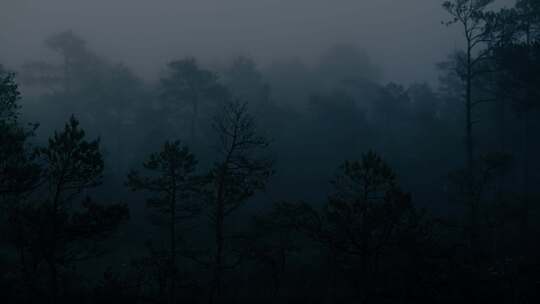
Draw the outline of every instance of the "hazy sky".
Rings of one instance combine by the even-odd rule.
[[[449,50],[462,45],[457,29],[445,28],[440,22],[447,17],[441,7],[442,0],[0,0],[0,62],[15,67],[24,60],[42,58],[48,54],[42,50],[41,44],[44,38],[54,32],[71,29],[86,38],[93,50],[114,60],[126,63],[142,74],[153,75],[169,60],[187,55],[195,55],[206,60],[215,60],[237,54],[248,54],[264,64],[283,57],[298,57],[310,62],[326,48],[336,43],[350,42],[366,49],[375,61],[383,67],[385,79],[402,82],[419,81],[430,81],[436,78],[435,63],[444,59]]]

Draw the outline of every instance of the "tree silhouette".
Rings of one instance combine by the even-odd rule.
[[[521,152],[523,156],[521,198],[522,203],[520,225],[520,234],[522,238],[522,247],[529,243],[529,219],[532,200],[531,178],[533,174],[531,168],[531,150],[535,145],[530,141],[534,133],[533,125],[534,121],[533,112],[539,108],[540,91],[538,85],[540,77],[540,7],[538,1],[522,0],[516,2],[515,8],[504,9],[495,14],[492,21],[496,26],[493,36],[497,38],[492,45],[494,64],[498,71],[496,75],[497,88],[501,98],[510,102],[521,123]]]
[[[105,64],[104,60],[88,49],[85,40],[71,30],[56,33],[48,37],[44,42],[45,47],[60,56],[63,63],[59,64],[36,60],[30,61],[23,64],[21,68],[23,84],[37,86],[53,89],[61,89],[58,93],[71,94],[82,89],[89,82],[96,79],[102,71]]]
[[[379,66],[366,51],[346,42],[322,52],[320,57],[276,58],[266,64],[247,57],[222,58],[212,69],[194,56],[168,62],[158,83],[122,64],[117,64],[95,52],[82,37],[71,31],[54,33],[44,41],[43,59],[26,62],[16,74],[0,67],[0,295],[5,303],[177,303],[181,302],[352,303],[537,303],[538,295],[540,212],[540,192],[533,186],[540,181],[540,142],[535,140],[540,127],[540,0],[517,0],[510,4],[492,0],[440,0],[439,9],[462,42],[443,64],[438,92],[429,84],[415,82],[413,69],[404,83],[384,83]],[[127,227],[119,226],[128,216],[128,205],[107,202],[124,196],[143,205],[131,205],[138,214]],[[274,177],[270,154],[277,158],[279,175]],[[276,139],[270,152],[266,132]],[[69,113],[77,113],[68,122],[62,124]],[[183,136],[187,141],[166,140]],[[26,121],[40,121],[41,128]],[[60,123],[63,129],[49,131]],[[373,146],[380,154],[365,149]],[[119,228],[123,234],[112,237]],[[91,134],[102,134],[97,141]],[[102,256],[108,250],[116,254]]]
[[[277,206],[284,218],[289,218],[289,223],[323,245],[336,255],[336,259],[349,274],[354,287],[358,292],[361,301],[369,301],[374,295],[377,288],[382,288],[380,279],[382,264],[395,262],[384,257],[391,256],[399,244],[419,241],[425,237],[424,225],[420,215],[412,205],[410,194],[400,191],[394,171],[377,155],[370,151],[362,156],[361,161],[346,161],[339,169],[338,173],[333,181],[334,191],[321,211],[317,211],[311,206],[304,203],[298,204],[285,203]],[[414,242],[406,245],[414,247]]]
[[[247,236],[243,237],[242,250],[241,254],[258,264],[268,269],[270,278],[271,288],[271,292],[270,296],[276,300],[281,290],[284,286],[286,266],[290,257],[291,253],[298,249],[298,234],[292,233],[294,226],[289,223],[288,215],[281,215],[278,207],[274,210],[265,216],[258,216],[254,217]],[[263,276],[259,271],[256,276]]]
[[[194,176],[197,162],[194,156],[189,150],[187,146],[182,146],[179,141],[165,143],[160,152],[150,155],[143,165],[150,175],[142,176],[137,171],[132,171],[128,176],[128,186],[135,191],[141,190],[150,192],[157,196],[148,199],[148,206],[156,209],[167,217],[166,225],[169,230],[169,251],[168,258],[169,262],[167,266],[168,280],[169,303],[176,303],[176,297],[175,293],[177,274],[176,258],[177,254],[177,222],[187,219],[192,218],[201,210],[197,200],[198,187],[201,185],[200,178]]]
[[[21,194],[31,189],[36,185],[39,174],[39,169],[37,165],[32,162],[32,155],[31,150],[27,143],[28,138],[32,136],[35,126],[28,129],[20,126],[18,117],[20,105],[19,106],[20,96],[14,73],[6,72],[0,64],[0,204],[9,197],[13,198],[13,195]]]
[[[72,116],[62,132],[55,132],[54,136],[50,138],[46,147],[40,148],[38,152],[43,164],[43,171],[42,176],[45,187],[43,195],[45,201],[40,204],[32,204],[25,210],[27,223],[31,228],[33,234],[26,236],[34,241],[29,245],[32,253],[42,256],[49,269],[51,303],[57,303],[61,292],[60,279],[63,271],[70,265],[78,261],[93,257],[101,253],[96,242],[106,238],[117,229],[120,223],[128,218],[128,210],[126,204],[100,204],[93,201],[86,195],[80,204],[76,204],[78,198],[88,190],[101,184],[104,163],[99,148],[99,140],[87,141],[85,137],[85,133],[79,126],[79,122]]]
[[[210,293],[210,303],[221,295],[223,272],[227,267],[225,259],[225,243],[226,239],[225,232],[225,219],[242,205],[258,191],[263,189],[272,173],[272,162],[258,154],[268,148],[268,143],[266,139],[258,135],[254,120],[247,110],[247,105],[238,101],[229,101],[224,106],[221,113],[216,117],[213,125],[219,139],[218,151],[220,157],[209,174],[209,195],[210,215],[215,234],[214,238],[216,249],[213,265],[213,276]]]
[[[71,93],[74,89],[78,89],[81,84],[81,80],[88,79],[92,77],[95,77],[102,65],[101,59],[87,48],[86,41],[77,35],[73,31],[69,30],[68,31],[60,32],[50,36],[45,41],[45,46],[60,55],[63,61],[63,73],[62,77],[64,82],[64,88],[67,93]]]
[[[222,88],[217,81],[217,75],[211,71],[200,68],[197,62],[194,58],[188,58],[182,60],[174,61],[168,64],[168,75],[161,79],[161,83],[162,97],[167,101],[166,108],[174,113],[177,113],[186,106],[191,107],[191,137],[192,145],[196,138],[196,132],[199,116],[199,110],[203,102],[217,99],[224,93]]]
[[[13,228],[19,221],[19,212],[25,199],[39,184],[41,171],[39,166],[34,160],[34,151],[27,141],[34,135],[35,125],[30,128],[25,128],[21,126],[18,119],[20,95],[17,84],[14,79],[14,74],[6,71],[0,65],[0,230],[2,238],[12,239],[12,232],[22,227]],[[3,226],[8,223],[8,227]]]
[[[5,122],[6,121],[12,121],[16,119],[18,115],[18,110],[20,106],[18,103],[20,99],[20,94],[17,83],[15,81],[15,77],[14,73],[9,72],[4,69],[2,65],[0,65],[0,119]]]
[[[22,231],[21,211],[24,207],[24,203],[33,190],[39,185],[41,171],[39,166],[34,160],[34,152],[28,141],[34,135],[35,125],[28,128],[22,127],[19,122],[20,95],[14,74],[4,70],[0,64],[0,242],[1,246],[8,244],[17,246],[25,241],[18,232]],[[23,267],[17,267],[15,271],[11,271],[6,266],[6,274],[17,273],[21,270],[24,278],[25,287],[34,292],[28,274]]]
[[[465,178],[468,182],[465,200],[469,208],[470,223],[470,247],[475,246],[477,236],[479,211],[478,202],[473,199],[473,188],[475,151],[474,144],[473,126],[478,122],[474,115],[474,110],[478,105],[492,100],[490,99],[482,99],[481,95],[475,94],[475,84],[482,75],[490,71],[485,69],[486,60],[490,59],[491,53],[488,44],[491,32],[491,23],[486,18],[488,6],[493,3],[493,0],[453,0],[443,2],[444,9],[449,13],[451,20],[445,23],[448,25],[458,24],[462,29],[464,34],[465,44],[464,51],[456,53],[451,64],[447,67],[452,70],[458,77],[464,90],[461,97],[464,102],[465,110],[465,121],[466,173]]]

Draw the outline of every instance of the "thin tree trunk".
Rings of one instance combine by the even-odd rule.
[[[176,220],[176,186],[174,181],[172,190],[171,205],[170,242],[171,247],[170,250],[170,267],[169,271],[170,275],[169,298],[169,303],[174,304],[176,301],[176,296],[175,292],[176,286],[176,224],[175,226]]]
[[[499,135],[500,153],[504,155],[506,152],[506,112],[505,114],[506,109],[505,105],[506,105],[504,97],[501,97],[499,108]],[[500,202],[506,188],[506,173],[503,172],[500,176],[499,181],[498,198]]]
[[[56,252],[58,228],[57,225],[57,218],[58,206],[60,198],[61,186],[61,182],[59,182],[56,187],[55,194],[53,201],[53,204],[51,212],[52,227],[51,238],[51,246],[49,255],[49,259],[48,263],[50,268],[51,274],[51,303],[56,304],[58,301],[58,272],[56,260]]]
[[[522,238],[522,245],[524,250],[528,249],[527,248],[527,244],[529,240],[528,236],[529,228],[529,211],[530,207],[529,196],[529,181],[530,177],[529,160],[529,114],[526,110],[523,115],[523,140],[522,144],[523,154],[523,164],[522,199],[520,227],[520,234]]]
[[[473,104],[472,103],[472,83],[473,79],[472,70],[472,47],[470,38],[467,38],[467,63],[466,86],[466,145],[466,202],[469,206],[470,210],[470,241],[470,248],[474,254],[474,252],[476,245],[478,208],[474,193],[474,154],[472,128],[473,124],[472,111]]]
[[[224,167],[222,170],[218,188],[218,192],[217,196],[216,205],[215,234],[216,250],[213,279],[211,288],[210,299],[209,303],[214,303],[216,297],[218,297],[218,302],[221,295],[223,263],[224,239],[224,218],[225,214],[224,197],[224,187],[226,170]]]
[[[223,214],[223,205],[219,204],[218,208],[218,212],[216,224],[216,252],[215,261],[214,278],[213,295],[219,298],[221,295],[222,282],[223,260],[224,243],[223,230],[224,215]]]
[[[529,183],[530,176],[529,169],[529,132],[530,128],[529,123],[530,117],[529,113],[531,109],[525,108],[522,119],[523,125],[523,140],[522,144],[523,154],[523,180],[522,184],[523,202],[521,208],[520,234],[522,237],[522,245],[524,250],[527,250],[529,238],[527,236],[529,229]],[[531,49],[531,22],[527,17],[525,31],[527,50],[527,55],[530,59],[531,55],[530,51]]]

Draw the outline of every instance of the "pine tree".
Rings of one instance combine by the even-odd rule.
[[[210,293],[210,302],[221,296],[223,276],[224,269],[229,266],[225,260],[226,252],[225,219],[241,206],[258,191],[263,189],[272,173],[272,162],[267,158],[261,155],[269,145],[268,141],[257,133],[255,122],[252,116],[248,113],[246,104],[238,101],[228,101],[224,106],[222,112],[216,117],[213,125],[219,139],[218,151],[220,159],[216,162],[208,177],[210,214],[215,234],[214,238],[216,249],[213,263],[213,278]]]
[[[154,195],[147,201],[148,207],[155,209],[166,217],[165,225],[169,231],[169,247],[167,271],[169,299],[169,303],[176,303],[177,264],[176,259],[177,253],[178,225],[180,221],[192,218],[198,214],[201,208],[198,199],[200,180],[195,174],[197,162],[194,155],[190,152],[187,146],[183,146],[178,140],[174,142],[165,142],[160,152],[150,155],[143,165],[147,175],[142,175],[136,171],[129,172],[127,185],[134,191],[147,191]]]
[[[118,229],[120,224],[128,218],[128,209],[126,204],[101,204],[94,201],[87,195],[87,191],[98,186],[102,183],[102,176],[104,165],[102,155],[99,149],[99,140],[87,141],[84,130],[80,129],[79,122],[72,116],[62,132],[55,132],[54,136],[49,139],[48,146],[38,149],[39,157],[43,163],[43,171],[42,175],[44,187],[43,192],[35,199],[38,203],[30,205],[25,211],[30,233],[27,238],[33,240],[28,249],[35,255],[41,256],[49,268],[51,303],[58,303],[62,288],[60,281],[68,267],[78,261],[94,257],[102,253],[97,246],[97,242],[105,239]]]

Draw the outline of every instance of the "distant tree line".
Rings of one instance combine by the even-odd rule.
[[[93,52],[79,36],[69,30],[47,38],[44,45],[60,57],[57,63],[35,61],[24,64],[16,74],[0,65],[0,293],[7,303],[417,303],[536,303],[540,286],[539,191],[533,186],[540,182],[539,104],[540,4],[533,0],[518,0],[513,7],[491,10],[492,0],[453,0],[442,3],[451,18],[443,24],[460,27],[465,44],[439,65],[441,76],[437,90],[427,83],[383,84],[379,69],[362,50],[350,45],[338,45],[326,52],[314,67],[293,59],[261,68],[249,57],[238,57],[223,66],[208,67],[191,57],[169,62],[158,81],[150,84],[138,78],[128,67],[112,63]]]

